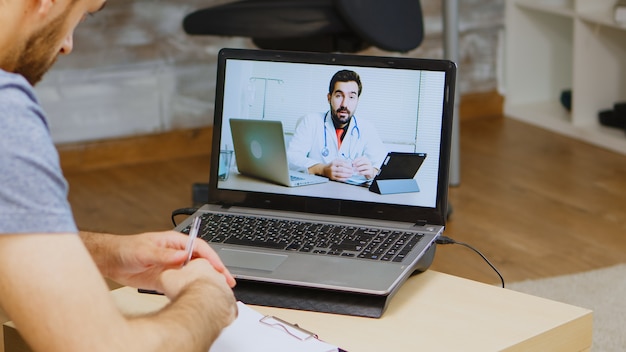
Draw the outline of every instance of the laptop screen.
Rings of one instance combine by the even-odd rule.
[[[366,217],[406,221],[423,221],[442,225],[447,204],[448,171],[455,74],[455,66],[450,61],[375,57],[352,55],[274,52],[258,50],[225,49],[219,52],[212,161],[210,180],[210,201],[236,205]],[[238,145],[231,127],[230,119],[278,121],[282,127],[283,138],[250,138],[245,147],[233,148]],[[250,158],[268,167],[266,172],[289,172],[293,175],[318,174],[327,178],[329,182],[293,187],[282,185],[267,178],[240,171]],[[376,175],[384,176],[387,163],[402,168],[404,160],[389,160],[395,155],[419,157],[417,171],[408,168],[404,180],[377,180]],[[260,123],[247,134],[267,134]],[[271,150],[284,150],[283,154],[269,154]],[[391,187],[389,193],[382,190],[387,186]],[[239,154],[250,153],[247,159]]]

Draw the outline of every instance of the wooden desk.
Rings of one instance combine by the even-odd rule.
[[[321,339],[353,352],[382,351],[551,351],[589,351],[592,343],[592,312],[589,310],[456,277],[431,270],[409,279],[391,301],[387,310],[380,319],[364,318],[266,307],[252,306],[263,314],[275,316],[317,333]],[[134,289],[125,287],[112,292],[122,310],[129,313],[146,313],[157,309],[168,303],[164,296],[140,294]],[[19,345],[14,341],[16,333],[5,335],[6,352],[25,351],[11,348]]]

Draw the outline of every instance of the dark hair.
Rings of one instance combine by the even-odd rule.
[[[362,86],[361,81],[359,76],[356,72],[348,70],[342,70],[335,73],[332,78],[330,82],[329,89],[329,94],[332,94],[334,89],[337,82],[346,82],[355,81],[358,86],[358,96],[361,96]]]

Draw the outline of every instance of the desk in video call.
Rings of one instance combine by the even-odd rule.
[[[426,200],[423,199],[430,196],[425,192],[419,192],[388,194],[383,195],[372,192],[366,187],[339,182],[331,181],[325,183],[293,187],[289,187],[250,177],[232,171],[229,177],[226,181],[219,181],[218,186],[223,189],[244,190],[251,190],[268,193],[277,193],[291,195],[305,195],[326,198],[338,198],[358,201],[379,202],[408,205],[423,205]]]

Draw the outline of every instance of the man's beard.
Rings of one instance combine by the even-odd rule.
[[[337,111],[331,109],[331,115],[333,122],[334,126],[337,128],[343,127],[345,125],[349,123],[352,115],[352,112],[346,108],[340,108],[336,110]],[[340,112],[345,112],[347,113],[347,117],[342,118],[337,114]]]
[[[33,34],[26,43],[22,52],[18,56],[15,68],[13,72],[24,76],[29,83],[33,86],[42,79],[45,74],[55,62],[59,53],[59,44],[62,40],[63,36],[63,27],[65,16],[62,15],[53,20],[49,25]]]

